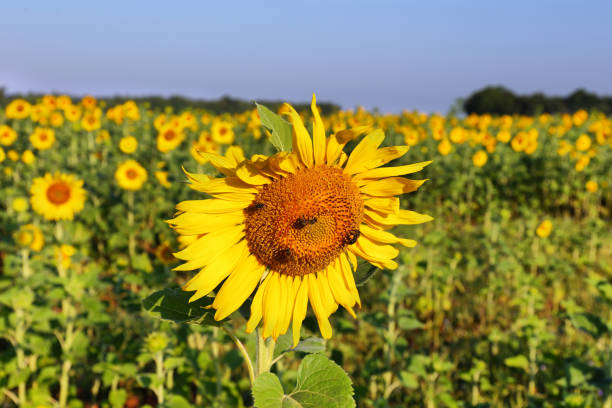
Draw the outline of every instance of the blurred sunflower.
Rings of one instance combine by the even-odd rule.
[[[211,127],[212,138],[215,143],[224,144],[232,144],[234,140],[234,133],[233,128],[231,123],[226,121],[214,121]]]
[[[33,147],[39,150],[45,150],[50,149],[53,145],[55,141],[55,134],[54,130],[46,128],[37,127],[34,131],[30,136],[30,141]]]
[[[41,231],[38,227],[33,224],[27,224],[22,226],[13,236],[18,245],[28,248],[36,252],[40,251],[44,245],[44,237]]]
[[[9,146],[14,143],[17,138],[17,133],[10,127],[6,125],[1,125],[0,128],[0,144],[1,144],[5,146]]]
[[[185,135],[180,128],[175,126],[171,123],[163,126],[161,130],[159,131],[157,139],[157,147],[160,152],[164,153],[173,150],[180,145],[183,140],[185,139]]]
[[[166,171],[155,171],[155,176],[158,181],[162,186],[166,188],[170,188],[171,184],[168,180],[168,172]]]
[[[128,136],[121,138],[119,142],[119,148],[122,152],[126,154],[130,154],[135,152],[138,146],[138,142],[137,139],[132,136]]]
[[[185,262],[175,270],[201,270],[183,288],[196,293],[189,299],[193,301],[208,294],[225,280],[214,300],[215,319],[220,320],[230,315],[255,291],[246,331],[252,332],[263,318],[263,336],[276,338],[287,331],[292,323],[294,344],[299,341],[301,327],[310,301],[323,337],[328,339],[333,332],[328,318],[341,304],[355,318],[353,307],[361,304],[353,275],[359,256],[378,268],[395,269],[398,265],[393,259],[400,253],[392,244],[415,247],[416,241],[397,237],[386,230],[400,224],[409,225],[431,221],[431,216],[401,209],[397,195],[417,190],[425,180],[410,180],[399,176],[419,171],[431,162],[384,168],[379,167],[407,153],[408,146],[379,147],[385,137],[381,130],[373,131],[363,138],[348,157],[343,151],[344,145],[364,131],[365,127],[342,131],[326,139],[324,127],[313,96],[311,107],[314,119],[312,140],[297,112],[287,103],[283,107],[293,126],[293,152],[282,152],[269,157],[257,154],[250,160],[238,159],[240,155],[222,156],[212,153],[203,153],[225,178],[210,178],[204,175],[186,173],[194,190],[211,195],[213,199],[184,201],[177,205],[178,215],[168,222],[179,235],[179,241],[188,245],[174,256]]]
[[[34,154],[31,150],[27,149],[22,153],[21,158],[22,162],[28,165],[32,164],[34,162],[36,158]]]
[[[536,230],[536,234],[541,238],[547,238],[550,234],[552,231],[552,222],[549,220],[543,220],[538,226]]]
[[[147,172],[145,168],[140,165],[137,161],[130,159],[119,165],[115,173],[115,178],[121,188],[134,191],[141,189],[147,178]]]
[[[72,175],[57,172],[53,175],[46,173],[44,177],[39,177],[34,179],[30,191],[32,208],[38,213],[48,220],[72,220],[75,214],[83,209],[85,200],[85,191],[82,187],[83,181],[78,179]]]
[[[10,119],[23,119],[29,116],[32,108],[30,103],[22,99],[15,99],[8,104],[5,111],[6,113],[6,117]]]
[[[472,160],[474,166],[478,167],[482,167],[486,164],[488,160],[488,156],[486,152],[483,150],[479,150],[473,155]]]

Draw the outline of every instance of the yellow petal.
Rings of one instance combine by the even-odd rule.
[[[221,178],[209,179],[208,181],[199,183],[191,184],[190,187],[195,190],[198,191],[213,195],[215,194],[238,193],[245,194],[243,193],[257,194],[258,190],[252,186],[235,177],[227,177]]]
[[[328,319],[328,315],[326,314],[326,310],[319,287],[316,276],[316,273],[312,273],[304,276],[308,283],[308,296],[316,316],[321,333],[323,338],[327,339],[331,338],[332,333],[332,329]]]
[[[218,286],[236,267],[239,260],[245,257],[248,252],[247,244],[237,244],[223,252],[210,263],[199,271],[187,284],[183,286],[183,290],[191,291],[196,290],[197,292],[190,298],[190,302],[194,301],[208,294]]]
[[[172,219],[166,222],[178,233],[182,235],[192,235],[203,234],[215,231],[222,228],[244,223],[244,214],[242,210],[238,211],[215,214],[198,213],[192,212],[183,213]]]
[[[384,139],[384,134],[382,130],[378,129],[364,137],[351,153],[349,157],[344,171],[348,174],[353,174],[367,170],[365,164],[373,160],[375,157],[377,149]]]
[[[227,148],[225,155],[232,165],[232,167],[235,167],[240,163],[245,160],[244,152],[243,152],[242,148],[238,146],[232,145]]]
[[[400,202],[399,198],[395,197],[387,197],[383,198],[372,198],[364,200],[364,206],[368,207],[378,212],[385,213],[390,213],[395,214],[399,212],[400,206]]]
[[[374,227],[381,227],[378,229],[388,229],[397,225],[413,225],[428,222],[434,219],[431,216],[414,212],[412,211],[400,209],[397,214],[380,214],[365,207],[364,212],[366,223]]]
[[[244,260],[239,262],[237,267],[229,276],[217,294],[213,303],[213,307],[217,310],[214,316],[215,320],[221,320],[228,316],[239,308],[255,289],[261,278],[266,268],[265,266],[260,264],[254,256],[250,255]]]
[[[243,226],[232,227],[216,230],[197,239],[184,249],[173,254],[177,258],[182,260],[201,259],[206,265],[212,257],[220,252],[224,251],[238,242],[244,235]],[[195,269],[202,266],[196,266]]]
[[[326,146],[325,130],[323,122],[320,116],[319,111],[316,105],[316,97],[313,93],[311,105],[311,109],[313,114],[314,121],[313,126],[313,145],[314,161],[315,165],[318,164],[322,164],[325,162]]]
[[[293,151],[297,153],[300,159],[305,166],[309,168],[313,166],[313,148],[312,141],[308,132],[306,129],[300,116],[291,105],[285,103],[283,106],[288,114],[293,127]]]
[[[348,251],[351,252],[367,261],[369,263],[381,269],[387,269],[392,270],[397,269],[398,265],[395,261],[388,259],[384,259],[374,258],[370,256],[366,253],[360,248],[355,245],[348,248]]]
[[[333,295],[336,302],[340,304],[355,318],[356,316],[352,307],[356,301],[351,294],[343,278],[339,258],[334,261],[333,267],[327,268],[326,273],[328,282]]]
[[[247,161],[243,161],[236,170],[236,176],[241,180],[246,183],[250,185],[258,186],[261,185],[268,184],[272,181],[260,172],[255,166],[252,162]]]
[[[300,332],[302,323],[306,315],[308,302],[308,279],[296,276],[294,284],[298,287],[293,311],[292,321],[293,343],[293,347],[296,347],[300,339]]]
[[[202,200],[187,200],[177,204],[176,209],[181,212],[205,213],[208,214],[217,214],[235,212],[246,208],[242,203],[234,201],[228,201],[216,199],[206,199]]]
[[[235,176],[236,168],[236,164],[231,160],[225,157],[213,152],[198,152],[203,158],[208,160],[219,172],[227,176]]]
[[[362,224],[359,229],[361,233],[372,241],[384,244],[394,244],[398,243],[406,247],[412,247],[416,246],[417,242],[413,240],[400,238],[391,233],[381,230],[370,227],[366,225]]]
[[[263,281],[258,288],[251,304],[251,310],[249,319],[247,322],[245,331],[248,333],[252,333],[257,326],[261,320],[263,313],[263,300],[266,288],[270,280],[268,275]]]
[[[375,154],[372,160],[365,164],[365,169],[373,169],[381,166],[389,162],[402,156],[409,150],[410,146],[392,146],[378,149]]]
[[[326,272],[324,271],[317,273],[317,280],[322,299],[325,309],[327,316],[328,316],[335,312],[338,308],[338,304],[335,300],[328,281]],[[334,266],[328,266],[329,268]]]
[[[353,269],[355,268],[351,268],[351,264],[348,262],[350,257],[352,262],[354,260],[353,264],[356,266],[357,260],[356,262],[355,255],[351,252],[347,251],[345,254],[341,254],[339,258],[340,262],[340,271],[342,272],[342,276],[347,287],[359,306],[361,306],[361,302],[354,278]]]
[[[281,311],[282,313],[282,318],[279,325],[279,334],[281,335],[287,332],[288,328],[291,323],[291,319],[293,315],[294,306],[296,301],[300,281],[295,277],[285,275],[285,287],[288,294],[287,299],[287,303]]]
[[[270,337],[273,333],[280,316],[280,309],[283,305],[283,296],[288,295],[282,291],[280,282],[281,278],[280,274],[276,272],[270,272],[266,279],[270,281],[267,287],[264,295],[263,306],[264,319],[263,334],[264,338]]]
[[[426,180],[413,180],[400,177],[390,177],[379,180],[373,180],[369,181],[364,185],[360,187],[360,191],[371,196],[382,197],[388,197],[416,191]]]
[[[419,171],[432,162],[433,161],[426,161],[408,165],[393,167],[384,167],[371,169],[355,175],[353,179],[366,179],[383,178],[404,175],[414,173]]]
[[[356,242],[356,246],[360,248],[367,255],[366,259],[391,259],[395,258],[399,254],[399,250],[392,245],[384,244],[379,243],[370,239],[365,234],[361,234]]]

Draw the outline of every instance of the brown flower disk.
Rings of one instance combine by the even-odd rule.
[[[320,165],[313,168],[306,169],[263,186],[262,190],[255,198],[251,205],[245,209],[245,235],[250,252],[263,264],[280,273],[292,276],[301,276],[322,270],[337,257],[345,246],[354,243],[358,236],[363,214],[363,202],[358,188],[341,169],[324,165]]]

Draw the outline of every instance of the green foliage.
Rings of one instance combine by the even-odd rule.
[[[256,103],[258,113],[263,126],[270,130],[271,134],[270,141],[278,151],[283,151],[287,152],[292,150],[292,128],[290,124],[277,114],[273,112],[265,106]]]
[[[256,408],[287,408],[291,407],[310,408],[324,407],[337,408],[354,407],[355,403],[352,398],[353,392],[350,379],[341,367],[320,354],[311,354],[303,359],[297,374],[297,386],[289,393],[285,393],[278,377],[271,373],[264,373],[257,377],[253,389]]]

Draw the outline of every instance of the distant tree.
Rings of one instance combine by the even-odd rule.
[[[475,92],[467,98],[463,106],[467,114],[474,113],[481,114],[485,113],[498,114],[512,114],[535,115],[542,113],[555,113],[574,112],[580,109],[595,110],[608,114],[612,114],[612,96],[606,96],[602,97],[579,88],[567,97],[546,96],[542,93],[536,93],[529,95],[517,95],[502,86],[489,86]]]
[[[505,114],[512,114],[520,110],[520,104],[513,92],[501,86],[494,86],[490,87],[487,87],[474,93],[465,100],[464,107],[465,111],[469,114],[473,113],[480,114],[488,113]]]

